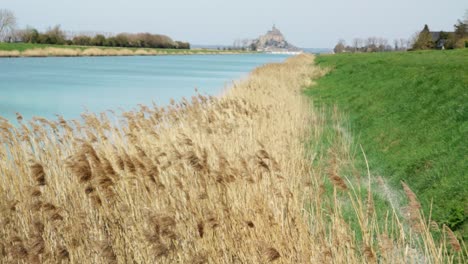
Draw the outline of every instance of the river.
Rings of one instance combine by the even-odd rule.
[[[138,104],[150,105],[154,102],[159,105],[167,105],[171,98],[178,100],[184,97],[189,98],[195,94],[195,87],[202,95],[218,95],[235,80],[245,77],[253,69],[266,63],[283,61],[288,57],[284,55],[254,54],[240,54],[233,55],[150,56],[118,57],[86,57],[18,58],[0,59],[0,115],[12,121],[16,119],[16,112],[21,113],[26,120],[36,116],[54,119],[56,114],[61,115],[68,119],[78,118],[82,112],[87,111],[99,113],[108,110],[129,110],[136,108]]]

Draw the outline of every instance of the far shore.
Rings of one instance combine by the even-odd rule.
[[[78,46],[56,45],[37,45],[10,43],[0,43],[0,58],[36,57],[78,57],[101,56],[149,56],[172,55],[204,55],[227,54],[233,54],[256,53],[252,52],[237,50],[222,50],[200,49],[165,49],[143,48],[104,47],[91,46]]]

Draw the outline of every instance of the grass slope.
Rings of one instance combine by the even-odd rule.
[[[357,143],[362,144],[370,161],[371,168],[376,172],[388,178],[395,184],[404,181],[415,191],[428,214],[432,203],[432,215],[435,220],[461,232],[466,240],[468,234],[467,213],[467,155],[468,115],[466,107],[468,100],[468,49],[454,51],[436,51],[403,53],[345,54],[317,57],[316,62],[323,67],[329,67],[333,69],[328,75],[320,79],[317,85],[307,91],[317,103],[329,106],[336,105],[349,116],[351,130]]]

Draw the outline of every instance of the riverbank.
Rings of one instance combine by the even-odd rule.
[[[227,51],[219,50],[197,49],[163,49],[141,48],[102,47],[55,45],[34,44],[22,43],[0,43],[0,57],[8,57],[12,58],[17,57],[69,57],[92,56],[147,56],[170,55],[201,55],[224,54],[234,54],[251,53],[253,52],[239,51]]]
[[[341,169],[347,162],[346,142],[327,150],[329,157],[316,152],[313,147],[322,136],[328,119],[303,95],[303,88],[312,85],[312,81],[324,75],[327,70],[313,65],[314,56],[305,54],[289,59],[283,63],[269,64],[254,70],[247,79],[237,82],[222,98],[197,96],[166,107],[148,106],[121,114],[83,114],[83,121],[49,120],[38,118],[28,124],[19,115],[20,128],[0,120],[0,176],[0,220],[3,224],[0,234],[0,257],[8,261],[44,261],[55,263],[66,260],[76,264],[85,259],[92,259],[96,262],[141,263],[268,263],[377,263],[453,262],[447,246],[434,243],[425,222],[416,217],[421,229],[416,233],[407,227],[393,211],[381,215],[375,210],[373,196],[361,187],[359,179],[367,183],[367,176],[345,174]],[[342,211],[345,205],[352,204],[360,224],[350,225]],[[376,219],[384,219],[385,225],[379,225]]]

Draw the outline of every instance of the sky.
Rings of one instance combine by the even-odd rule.
[[[280,29],[290,43],[303,48],[333,48],[339,39],[345,39],[350,45],[353,38],[382,37],[392,40],[396,38],[409,38],[427,23],[432,31],[451,31],[458,18],[462,19],[468,7],[468,0],[319,0],[238,0],[234,1],[212,0],[90,0],[0,0],[0,7],[15,12],[20,28],[29,25],[41,30],[59,24],[66,30],[78,32],[89,31],[118,33],[123,32],[145,32],[165,34],[176,40],[187,41],[193,44],[220,45],[231,45],[236,39],[255,38],[269,30],[274,23]]]

